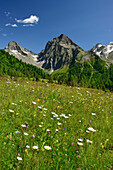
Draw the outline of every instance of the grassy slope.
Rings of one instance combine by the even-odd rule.
[[[15,81],[7,81],[1,78],[0,85],[0,132],[0,169],[11,169],[15,168],[19,170],[26,169],[39,169],[39,167],[42,169],[79,169],[77,168],[86,169],[101,169],[113,168],[113,128],[112,124],[113,120],[113,93],[104,93],[103,91],[91,89],[79,88],[74,88],[52,84],[43,83],[39,82],[28,82],[20,80]],[[97,131],[88,133],[86,131],[88,127],[93,127]],[[83,139],[83,147],[77,144],[79,138]],[[26,120],[29,125],[27,129],[21,126]],[[45,150],[44,147],[45,145],[51,146],[52,150]],[[55,118],[51,112],[55,112],[60,119]],[[60,117],[61,113],[70,117],[68,118]],[[38,145],[39,150],[35,150],[31,147]],[[87,142],[87,138],[88,139],[94,142],[91,144]],[[17,160],[17,156],[19,156],[23,159],[20,161]],[[28,137],[24,135],[24,132],[28,133]],[[26,145],[30,145],[30,148],[26,149]],[[96,113],[95,117],[90,113]],[[59,130],[57,135],[55,128]],[[18,134],[14,132],[17,131],[22,132]],[[58,126],[58,122],[61,122],[62,124]],[[15,112],[10,112],[9,109],[13,110]],[[50,132],[46,131],[50,128]],[[39,105],[43,108],[38,108]],[[36,104],[31,103],[34,101]],[[39,127],[40,124],[43,127]],[[67,115],[71,114],[72,116]]]

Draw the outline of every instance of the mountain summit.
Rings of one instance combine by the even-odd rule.
[[[95,45],[91,50],[92,51],[98,55],[101,59],[107,62],[113,63],[113,44],[103,45],[99,43]]]
[[[45,50],[43,50],[38,54],[41,61],[43,61],[44,59],[45,63],[41,66],[45,69],[49,69],[51,73],[52,72],[55,70],[70,64],[72,62],[75,52],[76,54],[76,55],[82,51],[83,51],[79,46],[75,44],[72,40],[63,34],[59,35],[61,36],[55,38],[51,41],[47,41],[49,42],[46,44]]]
[[[16,42],[15,41],[11,41],[5,48],[4,50],[9,53],[9,54],[14,56],[20,60],[20,59],[24,62],[38,66],[37,65],[37,61],[38,55],[26,49],[21,46]]]

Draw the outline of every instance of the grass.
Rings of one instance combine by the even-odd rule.
[[[18,170],[45,169],[55,170],[74,169],[82,170],[84,169],[89,170],[96,169],[100,170],[109,169],[109,170],[113,168],[113,99],[113,93],[108,92],[106,93],[100,90],[71,87],[53,84],[49,84],[42,82],[37,82],[18,80],[9,80],[1,78],[0,81],[0,129],[0,169],[5,170],[14,169]],[[95,131],[87,131],[89,127],[92,127]],[[44,149],[46,145],[48,149]],[[93,116],[92,113],[96,113]],[[81,138],[84,141],[80,141]],[[84,144],[81,147],[80,144]]]

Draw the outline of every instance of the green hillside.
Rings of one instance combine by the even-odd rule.
[[[81,60],[80,58],[75,58],[73,62],[68,66],[61,69],[59,69],[52,73],[51,78],[52,79],[57,79],[60,84],[64,83],[69,85],[76,86],[86,87],[107,90],[107,89],[111,91],[113,90],[113,64],[109,64],[110,66],[108,67],[107,63],[99,58],[98,56],[91,52],[88,52],[83,55],[85,56],[81,56]],[[85,61],[86,57],[88,57],[88,61]]]
[[[0,50],[0,76],[5,76],[9,75],[11,77],[24,77],[33,78],[35,80],[39,80],[39,78],[47,78],[48,76],[48,74],[43,71],[44,70],[38,68],[35,66],[28,64],[25,63],[20,60],[19,60],[16,58],[3,50]]]

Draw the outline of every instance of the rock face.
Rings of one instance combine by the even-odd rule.
[[[72,40],[63,34],[62,33],[59,37],[55,38],[51,41],[48,42],[45,48],[45,50],[43,50],[38,54],[39,56],[40,61],[43,61],[44,59],[44,65],[43,63],[42,68],[47,69],[49,69],[51,73],[52,72],[55,70],[63,67],[70,64],[72,62],[75,55],[77,56],[81,51],[83,51],[79,46],[75,44]]]
[[[14,41],[10,42],[5,48],[5,51],[14,56],[20,60],[20,59],[24,62],[37,66],[38,68],[47,69],[51,73],[55,70],[66,66],[69,65],[74,62],[85,62],[83,61],[90,62],[91,57],[92,58],[94,58],[94,53],[98,55],[100,58],[108,63],[113,63],[113,44],[106,45],[98,44],[95,46],[90,50],[86,52],[76,44],[69,38],[63,34],[60,35],[60,36],[53,39],[52,41],[48,41],[44,50],[43,50],[38,54],[36,54],[22,47],[17,43]],[[91,53],[94,52],[93,54]]]
[[[40,68],[41,68],[42,65],[40,65],[44,63],[38,63],[38,54],[36,54],[24,48],[17,43],[18,42],[13,41],[11,42],[6,46],[4,50],[9,53],[9,54],[14,56],[20,60],[21,60],[26,63],[34,65]]]
[[[98,55],[101,59],[107,62],[113,63],[113,44],[104,45],[100,44],[96,44],[91,50],[92,51]]]

